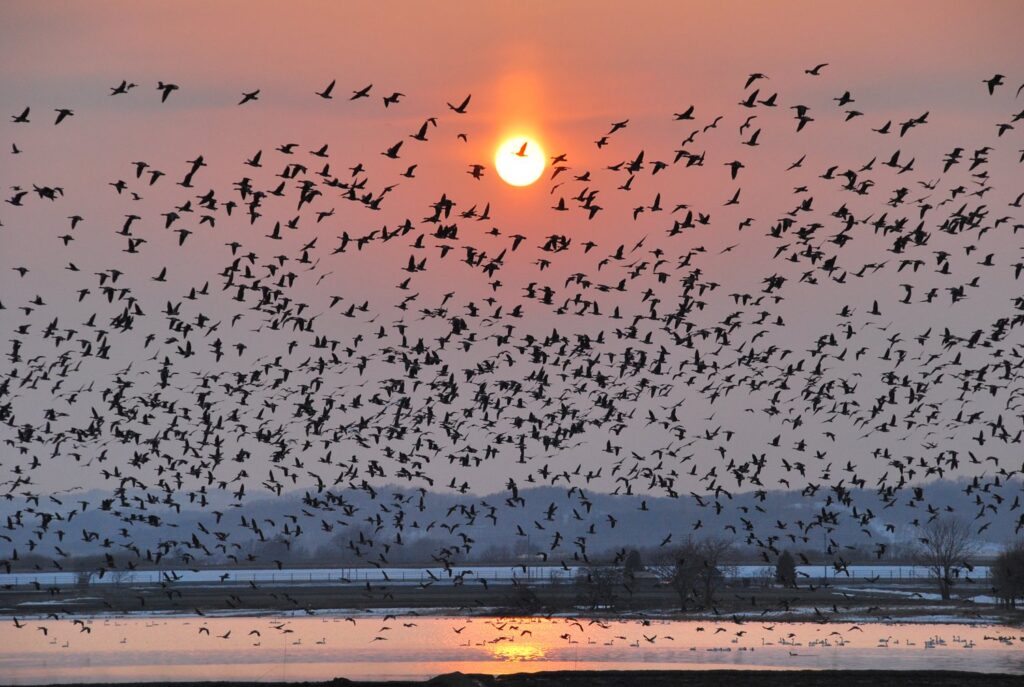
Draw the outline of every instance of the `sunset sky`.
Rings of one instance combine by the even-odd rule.
[[[779,271],[765,230],[795,204],[794,187],[817,184],[828,167],[856,168],[905,148],[903,163],[916,156],[915,173],[888,184],[913,185],[913,199],[925,192],[914,181],[940,175],[942,156],[958,145],[969,151],[997,142],[996,127],[1024,106],[1013,94],[1024,79],[1024,57],[1019,36],[1024,10],[1019,3],[620,2],[370,3],[292,2],[246,2],[63,3],[5,2],[0,7],[1,186],[61,186],[61,201],[0,207],[0,319],[6,333],[24,321],[18,308],[39,293],[51,309],[31,315],[36,335],[54,315],[78,321],[96,309],[97,285],[83,306],[75,296],[87,278],[64,270],[70,260],[86,275],[117,267],[153,313],[209,280],[215,293],[231,240],[259,246],[261,265],[283,250],[294,257],[316,236],[321,281],[301,280],[294,289],[323,313],[334,295],[371,307],[360,321],[321,319],[326,332],[342,340],[373,333],[404,315],[395,305],[415,291],[409,339],[439,335],[413,318],[452,291],[459,307],[492,297],[510,311],[531,282],[561,285],[575,273],[613,285],[626,274],[593,271],[600,257],[645,240],[669,251],[672,261],[700,245],[703,277],[723,286],[701,317],[709,323],[729,315],[727,293],[761,289],[764,276]],[[285,161],[274,149],[287,143],[343,180],[361,162],[374,192],[394,183],[379,211],[324,197],[315,208],[336,213],[319,223],[311,216],[279,245],[263,240],[272,226],[219,217],[216,228],[197,227],[181,250],[159,213],[215,187],[223,201],[242,176],[269,190]],[[410,292],[399,291],[412,237],[331,258],[342,232],[354,237],[428,216],[442,194],[456,201],[455,213],[490,206],[491,222],[461,221],[460,237],[495,256],[518,234],[527,244],[502,266],[500,285],[462,262],[462,247],[443,260],[431,246],[425,273],[416,274]],[[799,288],[772,311],[787,319],[768,339],[803,351],[846,303],[866,312],[879,297],[895,302],[907,274],[889,271],[851,291]],[[524,188],[510,187],[494,174],[494,150],[508,136],[532,136],[552,157],[564,153],[571,170]],[[986,306],[940,313],[913,305],[896,316],[887,304],[885,315],[907,339],[928,327],[958,326],[969,332],[993,319]],[[655,177],[645,170],[628,192],[616,190],[626,177],[607,168],[646,153],[646,164],[672,160],[682,141],[720,116],[722,122],[685,148],[709,158],[699,173],[674,164]],[[997,188],[984,200],[1006,205],[1020,192],[1020,124],[999,141],[988,168]],[[535,309],[519,325],[523,331],[594,335],[609,323]],[[1008,267],[1022,239],[1006,228],[989,236],[977,259],[995,251],[1003,269],[984,283],[994,294],[1013,285]],[[712,420],[707,426],[744,424],[757,431],[736,438],[737,457],[758,453],[777,431],[762,416]],[[676,241],[664,237],[677,203],[714,213],[714,224]],[[140,331],[125,334],[107,373],[128,366],[156,369]],[[872,208],[833,189],[810,192],[823,213],[847,201],[873,218],[886,211],[880,198]],[[552,233],[574,237],[573,252],[538,272],[539,248]],[[778,92],[778,107],[743,111],[744,83],[752,72],[768,75],[756,84],[762,98]],[[885,260],[888,243],[863,239],[844,251],[854,269],[871,259]],[[870,129],[926,113],[929,122],[902,139],[873,136]],[[136,211],[147,242],[138,255],[124,255],[123,219]],[[622,441],[640,452],[671,441],[645,430],[639,416]],[[585,188],[601,187],[600,212],[592,221],[570,199]],[[497,489],[509,476],[505,465],[473,474],[473,489]],[[273,354],[293,338],[259,336],[239,333],[254,352]],[[134,179],[136,160],[166,172],[165,180],[151,188]],[[603,435],[561,457],[569,470],[605,443]],[[716,409],[698,394],[685,406],[696,427]],[[200,154],[206,162],[192,192],[175,185]],[[847,126],[844,110],[832,101],[850,90],[862,115]],[[810,105],[814,123],[795,135],[792,105]],[[70,474],[52,463],[41,467],[43,484],[66,484]],[[297,213],[293,199],[281,200],[267,219],[286,222]],[[639,290],[620,298],[626,315],[647,312]],[[73,213],[85,217],[68,249],[58,241]],[[229,300],[204,312],[225,325],[235,312]],[[409,138],[429,116],[438,118],[426,144]],[[851,429],[839,463],[857,459],[857,432]],[[136,204],[110,187],[123,179],[143,196]],[[17,402],[26,414],[47,409],[46,396]],[[630,120],[602,149],[594,145],[616,121]],[[990,97],[982,80],[1005,73],[1007,83]],[[149,279],[167,266],[176,291]],[[483,354],[478,347],[452,363],[472,367]],[[164,104],[156,87],[161,81],[180,86]],[[666,211],[633,213],[659,195]],[[242,164],[260,149],[266,165],[257,171]],[[109,95],[123,79],[139,85],[125,95]],[[740,144],[760,127],[764,132],[758,148]],[[734,159],[746,165],[734,182],[726,165]],[[576,248],[589,239],[600,247],[586,257]],[[258,100],[238,106],[242,93],[260,89]],[[53,126],[57,108],[70,108],[75,114]],[[737,130],[749,113],[759,116],[741,136]],[[333,100],[315,95],[336,79]],[[397,91],[401,102],[385,108],[381,98]],[[474,163],[487,167],[479,181],[467,172]],[[330,160],[307,155],[328,143]],[[350,101],[352,93],[372,84],[369,97]],[[695,121],[673,121],[692,104]],[[472,94],[466,114],[449,109]],[[29,125],[10,121],[30,106]],[[402,140],[398,160],[381,154]],[[873,339],[881,354],[890,331]],[[757,220],[749,230],[736,229],[747,216]],[[698,460],[718,459],[710,444]],[[438,464],[439,480],[457,474]],[[560,197],[573,211],[554,212]],[[784,172],[806,154],[803,169]],[[741,203],[724,206],[740,187]],[[819,77],[804,72],[827,62]],[[664,413],[657,400],[640,406]],[[415,179],[399,176],[416,163]],[[574,181],[588,169],[591,182]],[[731,400],[737,413],[747,399]],[[662,308],[677,296],[661,295]]]

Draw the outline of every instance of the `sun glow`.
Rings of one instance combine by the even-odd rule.
[[[491,649],[491,653],[496,659],[513,662],[539,660],[544,658],[545,652],[542,647],[531,644],[514,644],[502,643],[494,645]]]
[[[525,136],[517,136],[505,140],[498,148],[495,154],[495,165],[498,175],[507,183],[514,186],[527,186],[535,182],[543,173],[545,165],[545,153],[539,144],[532,138]]]

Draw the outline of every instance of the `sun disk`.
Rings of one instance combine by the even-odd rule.
[[[507,139],[499,146],[495,154],[495,165],[498,175],[507,183],[514,186],[527,186],[537,181],[543,172],[545,164],[545,153],[539,144],[530,137],[520,136]]]

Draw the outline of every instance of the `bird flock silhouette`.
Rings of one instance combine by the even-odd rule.
[[[113,145],[106,154],[124,156],[122,178],[81,180],[108,211],[100,218],[74,207],[62,185],[24,177],[4,195],[0,247],[4,277],[0,317],[6,343],[0,382],[0,492],[14,509],[0,529],[0,558],[8,571],[28,552],[46,557],[58,571],[69,556],[63,539],[80,538],[105,556],[101,573],[163,562],[184,549],[196,564],[240,558],[246,542],[221,527],[247,499],[302,493],[301,506],[284,521],[239,519],[248,537],[299,542],[308,530],[364,522],[380,536],[351,543],[368,565],[387,566],[389,552],[430,529],[447,539],[430,563],[449,568],[479,543],[466,532],[518,511],[531,513],[538,557],[586,563],[618,516],[592,508],[595,490],[636,498],[668,496],[720,515],[741,491],[797,490],[808,508],[757,523],[745,513],[723,534],[758,549],[773,562],[783,548],[829,535],[828,552],[841,562],[847,543],[830,536],[840,522],[851,521],[883,551],[898,523],[853,501],[855,490],[872,490],[884,504],[919,507],[921,524],[954,509],[929,499],[926,480],[959,477],[976,510],[961,513],[980,533],[1000,518],[1024,529],[1020,497],[1024,339],[1019,171],[999,180],[996,171],[1023,163],[1020,101],[1002,74],[961,85],[964,101],[998,101],[1006,117],[961,131],[962,140],[934,141],[927,130],[949,113],[924,110],[892,119],[875,115],[869,99],[831,83],[828,63],[787,75],[749,74],[730,109],[704,112],[699,102],[663,116],[681,129],[681,144],[656,140],[628,150],[629,112],[585,142],[591,168],[576,167],[568,153],[551,157],[546,182],[550,200],[531,226],[505,226],[498,205],[439,188],[447,176],[474,190],[492,182],[487,163],[423,169],[416,156],[437,138],[469,147],[465,128],[479,100],[456,94],[399,140],[383,142],[375,159],[358,160],[328,144],[254,142],[248,159],[141,159]],[[18,147],[21,127],[69,127],[102,111],[12,107],[5,177],[16,177],[33,150]],[[309,103],[403,113],[405,94],[368,85],[348,90],[335,81],[307,86]],[[149,99],[159,108],[190,98],[188,84],[122,82],[110,87],[109,100]],[[788,98],[782,85],[802,80],[828,86],[836,96],[821,102]],[[417,515],[436,491],[459,497],[442,522],[419,522]],[[697,522],[649,524],[664,547],[705,526]],[[76,531],[74,519],[89,510],[110,517],[110,532]],[[572,508],[527,499],[537,485],[564,488]],[[29,243],[65,263],[60,273],[46,273],[26,258]],[[259,90],[223,94],[230,107],[261,108],[269,96]],[[802,138],[815,133],[855,144],[815,152],[801,153]],[[408,218],[400,197],[412,187],[435,199]],[[387,290],[339,287],[353,273],[391,281]],[[201,507],[207,518],[187,531],[175,526],[175,513]],[[155,527],[159,545],[140,548],[134,533]],[[564,218],[610,231],[559,231]],[[748,202],[770,183],[792,189]],[[102,498],[77,498],[84,485],[106,490]],[[783,144],[791,159],[761,152]],[[581,522],[579,537],[559,524]],[[478,496],[496,482],[500,496]],[[28,209],[49,220],[27,222]]]

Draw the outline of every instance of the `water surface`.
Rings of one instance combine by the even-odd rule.
[[[941,669],[1024,674],[1024,630],[988,625],[728,622],[632,620],[605,621],[565,618],[363,616],[353,618],[296,616],[223,617],[182,616],[67,620],[19,619],[20,629],[8,618],[0,630],[0,673],[5,684],[34,684],[50,682],[229,680],[324,680],[339,676],[355,679],[420,679],[452,671],[496,674],[545,670],[730,669]]]

